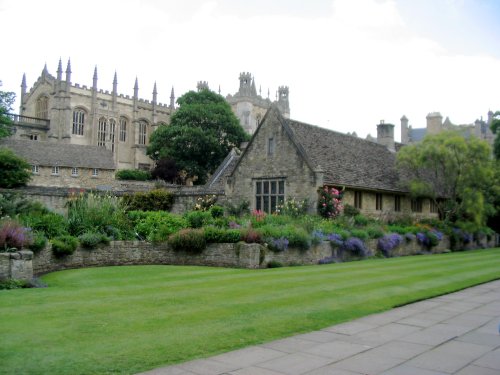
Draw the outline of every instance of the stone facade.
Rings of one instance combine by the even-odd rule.
[[[325,186],[331,186],[344,191],[344,203],[358,208],[363,214],[381,218],[410,215],[417,219],[424,217],[438,217],[437,211],[433,211],[429,200],[412,201],[395,167],[396,157],[393,143],[382,145],[356,137],[287,119],[281,115],[278,107],[273,107],[268,112],[249,143],[236,162],[229,167],[225,174],[221,172],[222,179],[226,181],[225,194],[228,201],[235,204],[245,201],[249,202],[251,209],[261,210],[271,213],[276,211],[277,204],[290,199],[307,200],[309,213],[316,213],[319,195],[318,191]],[[393,125],[387,124],[384,134],[393,132]]]
[[[5,280],[11,279],[28,281],[32,279],[34,274],[33,267],[33,252],[26,250],[22,250],[15,252],[0,252],[0,281]]]
[[[170,104],[157,103],[156,83],[151,100],[140,99],[138,81],[135,82],[133,96],[118,94],[117,88],[118,84],[116,73],[113,82],[111,92],[98,89],[97,67],[94,71],[92,88],[71,83],[71,65],[68,60],[64,78],[60,60],[56,77],[52,76],[45,67],[32,88],[28,92],[25,77],[22,78],[21,103],[15,138],[83,145],[96,145],[112,151],[117,168],[138,168],[149,169],[153,163],[145,153],[151,134],[157,126],[168,124],[173,111],[174,99],[172,91]],[[29,118],[48,120],[46,128],[29,126]]]
[[[40,186],[57,187],[75,188],[98,189],[104,187],[113,186],[115,182],[114,170],[96,170],[93,168],[81,168],[59,167],[57,174],[53,173],[53,168],[45,166],[38,166],[37,171],[32,173],[30,185]]]

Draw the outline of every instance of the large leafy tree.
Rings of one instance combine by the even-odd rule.
[[[8,136],[12,133],[10,127],[12,123],[11,118],[7,114],[12,110],[12,106],[15,100],[15,93],[9,92],[0,91],[0,138]]]
[[[464,221],[480,225],[484,225],[488,216],[495,214],[491,199],[496,193],[492,191],[495,178],[495,166],[491,156],[491,149],[488,143],[473,137],[466,139],[460,133],[449,131],[434,135],[429,135],[420,143],[403,147],[397,155],[397,165],[403,175],[407,186],[414,197],[428,197],[436,202],[441,218],[453,221]]]
[[[10,149],[4,148],[0,148],[0,187],[5,188],[12,188],[22,186],[26,184],[30,180],[31,176],[30,164],[15,154]]]
[[[155,160],[168,159],[175,161],[177,168],[189,177],[197,177],[196,184],[203,184],[225,158],[232,148],[236,147],[242,142],[249,138],[228,104],[222,96],[205,89],[198,92],[190,91],[177,100],[179,107],[172,117],[170,125],[160,127],[151,135],[150,142],[147,152],[150,157]]]

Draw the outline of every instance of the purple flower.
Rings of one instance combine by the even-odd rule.
[[[350,252],[351,253],[355,255],[361,256],[365,256],[368,252],[363,241],[360,239],[356,237],[352,237],[345,240],[341,246],[341,250]]]
[[[289,241],[288,239],[284,237],[280,237],[279,239],[272,239],[270,244],[272,248],[278,251],[285,251],[288,249]]]
[[[403,239],[402,236],[396,233],[391,233],[393,234],[389,234],[382,237],[378,240],[378,249],[382,252],[384,256],[388,257],[390,256],[393,249],[400,245]]]
[[[230,223],[229,221],[229,225],[228,223],[230,229],[239,229],[241,226],[237,223],[233,221],[231,221]]]
[[[327,240],[329,240],[333,245],[340,246],[342,245],[344,241],[343,242],[342,236],[336,233],[332,233],[327,235]]]

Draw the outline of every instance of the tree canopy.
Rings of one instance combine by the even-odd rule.
[[[10,149],[4,148],[0,148],[0,187],[5,188],[11,188],[25,185],[31,179],[31,165],[15,154]]]
[[[494,214],[494,208],[490,199],[496,195],[492,190],[495,178],[495,166],[491,156],[491,149],[488,143],[473,137],[466,139],[459,133],[452,131],[448,131],[435,135],[429,135],[420,143],[404,146],[397,155],[397,166],[406,178],[406,186],[414,197],[426,197],[436,202],[441,218],[456,221],[464,221],[482,225],[486,222],[487,217]]]
[[[169,126],[160,126],[151,136],[147,153],[153,160],[168,159],[174,161],[179,171],[183,171],[189,177],[197,177],[196,184],[203,184],[209,175],[214,172],[233,147],[237,147],[242,142],[248,139],[247,135],[225,99],[219,95],[206,89],[198,92],[191,91],[180,97],[177,101],[179,107],[173,115]]]
[[[0,91],[0,138],[8,136],[11,134],[10,130],[10,126],[12,122],[11,118],[7,114],[12,110],[12,106],[15,100],[15,93],[9,92]]]

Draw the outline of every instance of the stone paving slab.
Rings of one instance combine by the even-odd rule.
[[[201,359],[149,371],[142,375],[360,375],[500,375],[500,336],[498,330],[500,322],[500,280],[451,294],[405,306],[320,330],[246,348],[205,359]]]

